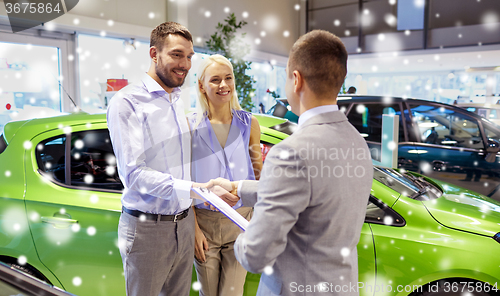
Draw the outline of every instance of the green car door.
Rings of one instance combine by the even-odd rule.
[[[106,141],[107,134],[106,123],[93,124],[90,131],[86,125],[71,126],[71,133],[63,133],[63,129],[57,129],[43,133],[32,139],[32,148],[26,151],[25,165],[26,171],[26,191],[25,195],[26,209],[32,236],[39,259],[55,276],[65,290],[78,295],[125,295],[123,271],[117,240],[117,228],[121,206],[120,200],[121,194],[113,191],[115,184],[100,182],[96,168],[104,155],[100,155],[95,149],[100,140]],[[70,161],[72,166],[67,165]]]

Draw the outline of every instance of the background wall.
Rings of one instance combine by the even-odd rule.
[[[86,33],[94,33],[111,37],[132,38],[148,40],[151,30],[159,24],[167,20],[180,22],[190,30],[195,40],[194,46],[202,48],[205,42],[214,32],[218,22],[222,22],[230,13],[235,13],[238,21],[244,20],[249,23],[240,31],[247,34],[247,39],[254,51],[281,56],[287,56],[290,48],[304,30],[305,26],[305,0],[256,0],[252,1],[242,0],[140,0],[81,0],[75,8],[66,14],[52,21],[48,24],[52,31],[82,31]],[[8,25],[4,4],[0,2],[0,21]]]

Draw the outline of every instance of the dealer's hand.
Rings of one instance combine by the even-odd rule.
[[[238,197],[231,193],[223,187],[219,185],[216,185],[208,189],[217,195],[230,206],[232,207],[233,206],[239,201],[239,197]]]
[[[219,178],[211,180],[212,181],[208,182],[215,186],[216,185],[220,186],[234,195],[238,195],[236,193],[238,185],[238,181],[234,181],[232,182],[226,179],[222,178],[219,177]]]

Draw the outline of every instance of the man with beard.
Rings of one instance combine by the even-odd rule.
[[[153,296],[164,295],[189,295],[194,252],[194,215],[188,212],[192,203],[190,191],[192,186],[203,186],[190,181],[191,148],[189,127],[185,117],[183,102],[180,96],[180,89],[191,66],[191,59],[194,53],[191,33],[183,26],[173,22],[166,22],[152,30],[149,53],[152,60],[150,68],[139,83],[125,87],[113,97],[107,111],[107,120],[120,178],[124,186],[122,198],[122,211],[118,228],[118,243],[123,263],[127,295]]]

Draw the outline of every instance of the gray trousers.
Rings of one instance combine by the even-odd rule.
[[[188,296],[190,291],[192,275],[194,251],[194,216],[191,208],[189,215],[185,218],[177,222],[169,221],[141,221],[137,218],[126,213],[122,213],[119,221],[118,234],[119,247],[124,269],[127,296]]]

